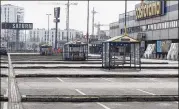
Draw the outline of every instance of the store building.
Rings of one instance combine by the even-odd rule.
[[[129,36],[134,38],[136,39],[140,39],[142,35],[145,43],[144,45],[144,49],[146,49],[148,44],[155,44],[155,48],[154,52],[157,54],[162,54],[166,55],[169,50],[171,43],[178,43],[178,29],[179,25],[178,14],[178,1],[167,1],[161,0],[163,1],[157,1],[147,2],[143,4],[137,4],[135,5],[135,9],[133,11],[127,12],[127,16],[126,20],[127,26],[127,32]],[[124,33],[124,29],[125,15],[124,13],[119,15],[118,26],[116,22],[110,24],[110,36],[115,37],[113,36],[123,35]]]

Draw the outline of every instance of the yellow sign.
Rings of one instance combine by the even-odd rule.
[[[139,7],[135,9],[136,14],[136,18],[137,20],[140,19],[144,19],[150,17],[161,15],[162,11],[162,7],[161,9],[162,5],[162,2],[160,1],[156,1],[158,2],[154,2],[149,4],[144,4]]]

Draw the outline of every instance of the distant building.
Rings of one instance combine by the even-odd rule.
[[[6,5],[1,5],[1,23],[4,22],[12,23],[17,22],[18,19],[18,22],[23,23],[24,21],[24,8],[16,6],[9,4],[4,4]],[[1,29],[1,37],[4,37],[4,40],[7,41],[8,45],[8,49],[15,49],[16,35],[16,30]],[[24,35],[25,34],[21,31],[20,30],[19,35],[20,41],[24,41],[25,40]]]
[[[45,43],[51,45],[54,49],[55,45],[55,28],[50,29],[49,32],[49,36],[48,34],[48,30],[42,29],[40,29],[36,28],[38,29],[29,30],[28,37],[28,43],[27,41],[29,49],[31,48],[32,50],[32,45],[36,44],[37,45]],[[67,42],[67,30],[61,30],[59,29],[57,33],[57,46],[59,47],[63,47],[63,44]],[[84,34],[80,31],[72,29],[70,29],[69,32],[69,39],[68,37],[69,41],[70,41],[78,39],[81,39],[83,35]]]

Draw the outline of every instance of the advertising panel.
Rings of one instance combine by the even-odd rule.
[[[166,41],[157,41],[157,52],[160,53],[167,53],[168,52],[170,48],[171,42],[170,40]]]
[[[55,9],[54,7],[54,18],[59,18],[60,16],[60,7],[56,7]]]

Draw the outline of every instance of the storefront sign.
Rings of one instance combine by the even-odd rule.
[[[165,4],[166,6],[165,2],[167,1],[161,0],[163,1],[158,1],[148,4],[141,5],[141,6],[136,8],[135,10],[136,14],[136,19],[139,20],[145,19],[153,17],[160,16],[165,14]]]
[[[33,29],[33,23],[2,23],[2,29],[15,29],[24,30]]]

